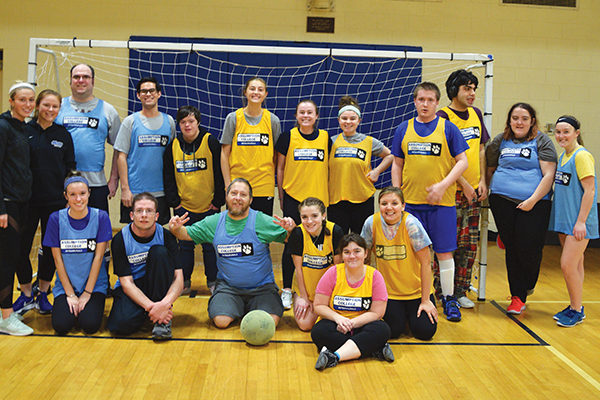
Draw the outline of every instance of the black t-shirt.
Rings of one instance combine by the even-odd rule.
[[[114,273],[119,277],[132,275],[131,269],[127,257],[123,238],[121,230],[112,238],[111,249],[114,269]],[[164,244],[167,249],[172,265],[175,265],[175,269],[181,269],[181,266],[177,265],[176,260],[177,247],[178,247],[176,238],[166,229],[164,229]],[[154,233],[151,237],[143,238],[138,236],[131,230],[131,226],[129,225],[122,229],[129,229],[132,236],[138,243],[149,243],[154,237]]]
[[[296,255],[301,256],[304,254],[304,248],[303,250],[304,243],[302,231],[299,225],[292,232],[288,241],[288,245],[290,248],[292,255]],[[332,235],[332,242],[334,250],[334,254],[339,254],[340,252],[338,248],[338,245],[341,239],[345,235],[342,229],[338,224],[334,224]],[[325,233],[323,228],[318,237],[312,238],[314,244],[318,247],[323,244]]]

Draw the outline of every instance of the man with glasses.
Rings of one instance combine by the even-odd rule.
[[[118,170],[116,164],[116,153],[114,153],[111,168],[110,177],[107,183],[104,170],[105,162],[105,141],[113,146],[120,126],[120,118],[115,108],[108,103],[95,97],[93,93],[95,74],[94,69],[86,64],[79,64],[71,67],[71,91],[72,95],[63,99],[60,112],[55,122],[63,126],[70,132],[73,139],[75,157],[77,168],[89,182],[90,191],[89,206],[108,211],[108,198],[114,197],[118,184]]]
[[[183,273],[181,267],[176,264],[177,241],[170,232],[157,223],[159,216],[157,211],[158,203],[155,197],[146,192],[133,196],[130,215],[132,222],[115,235],[111,243],[114,271],[118,278],[113,294],[113,303],[106,327],[113,333],[119,335],[128,335],[140,329],[147,318],[153,323],[152,336],[154,340],[166,340],[171,338],[171,324],[173,316],[172,306],[183,290]]]
[[[172,117],[158,110],[158,101],[161,96],[161,87],[154,77],[144,77],[136,85],[137,97],[141,102],[142,110],[134,113],[125,118],[122,123],[114,146],[118,153],[117,160],[121,185],[121,208],[120,223],[128,223],[133,195],[144,192],[149,192],[158,199],[159,224],[166,224],[169,219],[169,212],[165,197],[163,178],[163,154],[175,135],[175,123]]]

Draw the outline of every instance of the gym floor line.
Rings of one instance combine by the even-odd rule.
[[[392,346],[483,346],[516,347],[520,346],[524,347],[547,346],[551,346],[527,326],[512,315],[506,313],[504,309],[494,300],[488,302],[519,326],[523,330],[533,338],[537,342],[531,343],[509,343],[479,342],[413,342],[391,341],[388,343]],[[86,339],[110,339],[140,341],[155,341],[150,337],[136,337],[114,336],[82,335],[67,335],[61,336],[50,334],[37,334],[33,333],[33,337],[69,338]],[[244,339],[221,339],[199,338],[173,338],[167,341],[190,342],[205,342],[228,343],[244,343]],[[312,344],[312,341],[292,340],[272,340],[268,343],[289,344]]]

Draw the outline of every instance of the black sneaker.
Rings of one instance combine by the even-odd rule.
[[[155,323],[153,328],[152,331],[152,339],[155,340],[168,340],[172,338],[171,323],[170,321],[168,324]]]
[[[338,364],[339,360],[337,356],[332,352],[325,347],[323,347],[319,355],[315,365],[315,368],[320,371],[330,367],[334,367]]]
[[[373,354],[373,357],[377,358],[378,360],[390,362],[394,362],[395,358],[392,350],[388,342],[382,348]]]

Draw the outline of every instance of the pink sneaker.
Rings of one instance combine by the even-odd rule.
[[[510,314],[514,314],[519,315],[523,311],[524,311],[526,307],[525,303],[521,301],[521,299],[517,296],[512,296],[511,299],[511,303],[507,308],[507,313]]]

